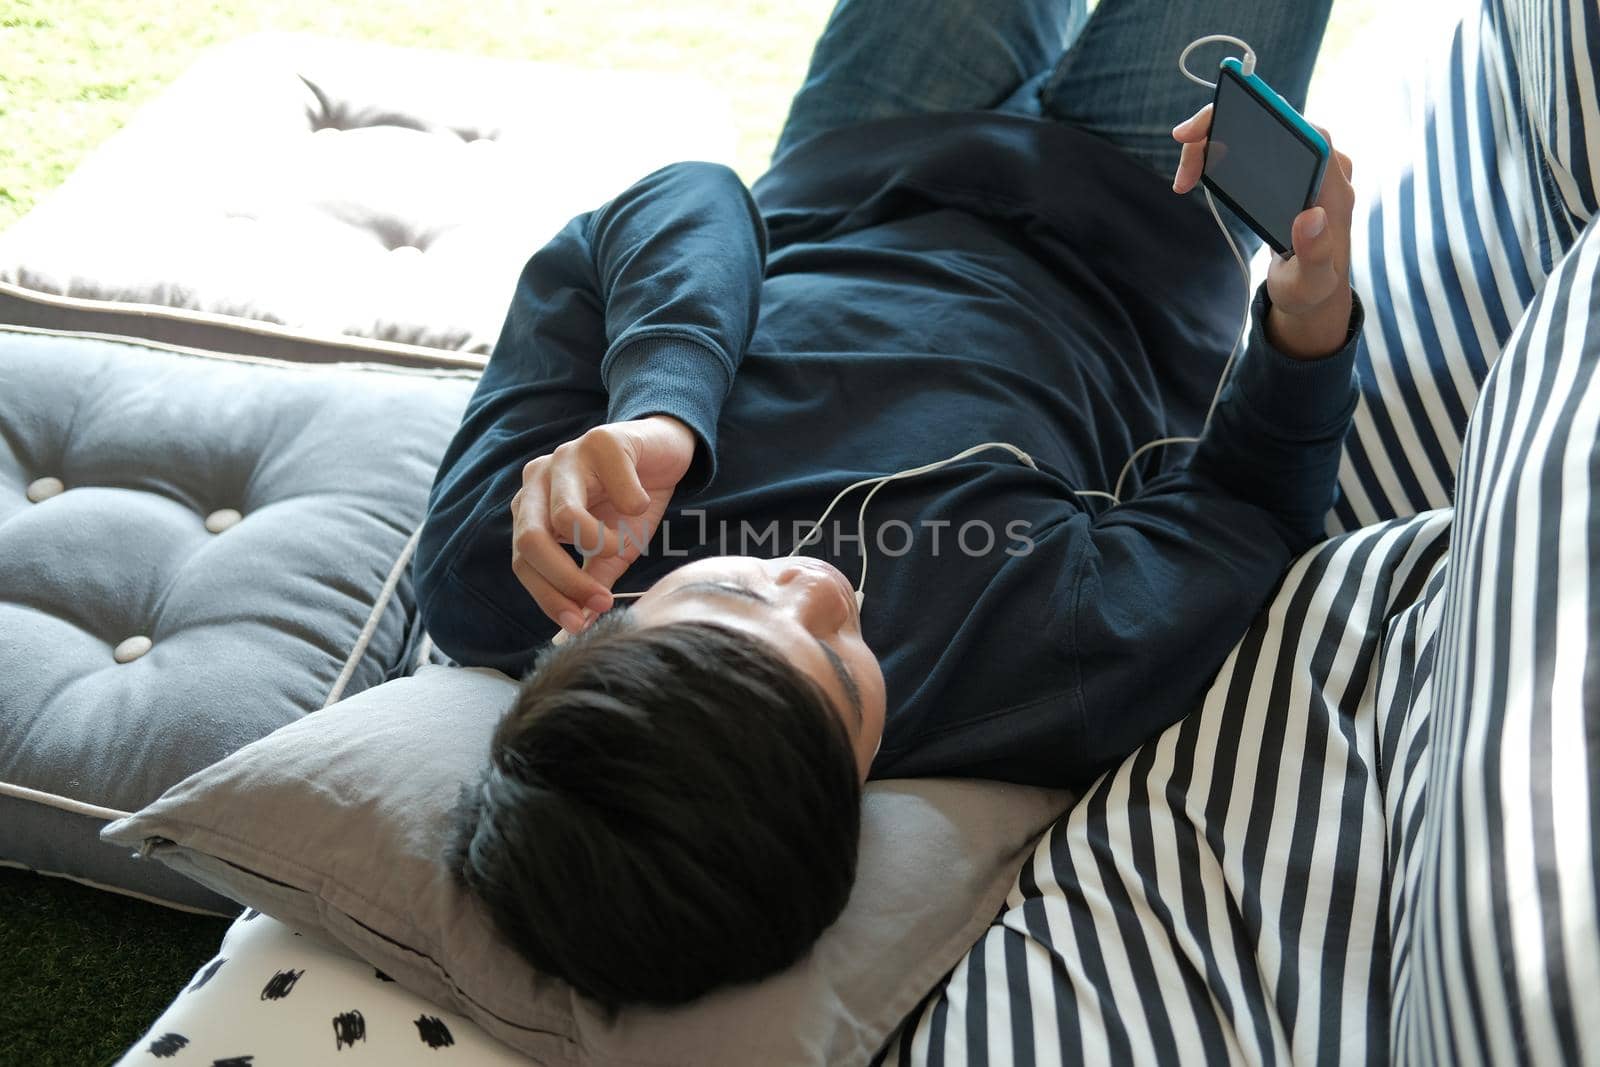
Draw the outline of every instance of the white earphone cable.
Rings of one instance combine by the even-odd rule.
[[[1005,442],[985,442],[970,447],[945,459],[887,475],[869,477],[850,484],[840,491],[833,499],[804,538],[786,556],[796,555],[816,537],[820,535],[822,527],[834,509],[846,495],[855,489],[875,483],[886,484],[891,481],[906,479],[922,475],[969,457],[981,451],[996,448],[1007,450],[1028,467],[1038,469],[1031,456],[1016,446]]]
[[[874,487],[866,494],[858,511],[858,536],[865,537],[865,513],[873,497],[891,482],[920,476],[965,459],[979,452],[996,448],[1008,451],[1026,466],[1037,470],[1037,465],[1030,455],[1014,445],[1004,442],[986,442],[969,447],[945,459],[888,475],[862,479],[844,488],[833,499],[808,533],[795,546],[787,556],[797,555],[820,534],[824,525],[834,509],[847,494],[856,489],[870,484]],[[863,601],[869,555],[864,540],[861,547],[861,571],[855,590],[858,607]]]
[[[821,536],[824,525],[834,510],[850,492],[868,485],[874,486],[866,495],[858,512],[858,529],[864,530],[865,512],[873,497],[890,482],[912,478],[934,471],[989,449],[1002,449],[1009,452],[1026,466],[1037,470],[1037,464],[1029,454],[1012,444],[997,441],[977,444],[942,460],[887,475],[874,476],[856,481],[839,491],[807,532],[785,556],[795,556]],[[863,544],[861,576],[856,588],[858,603],[863,596],[868,557]],[[613,593],[613,599],[631,599],[643,596],[644,591],[637,592]]]
[[[1213,89],[1217,88],[1217,83],[1200,77],[1189,70],[1187,62],[1190,56],[1197,48],[1210,43],[1225,43],[1237,45],[1245,53],[1241,60],[1242,71],[1247,77],[1253,74],[1256,66],[1256,55],[1248,43],[1234,36],[1225,34],[1213,34],[1198,38],[1185,47],[1178,60],[1180,72],[1189,80],[1204,87]]]
[[[1252,298],[1249,267],[1231,232],[1222,221],[1210,189],[1204,189],[1207,204],[1234,257],[1244,283],[1245,305],[1238,331],[1217,383],[1202,426],[1202,435],[1208,428],[1248,329]],[[1120,503],[1124,481],[1141,455],[1152,449],[1172,444],[1198,443],[1199,437],[1180,436],[1158,439],[1141,446],[1131,455],[1122,468],[1110,496],[1114,504]],[[1077,495],[1104,495],[1080,490]]]

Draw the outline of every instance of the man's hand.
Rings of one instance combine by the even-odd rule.
[[[1268,341],[1286,355],[1304,360],[1328,356],[1345,346],[1353,300],[1349,284],[1350,241],[1354,196],[1351,160],[1333,147],[1331,136],[1321,126],[1317,127],[1330,146],[1330,161],[1316,203],[1296,217],[1292,231],[1293,258],[1275,256],[1268,271],[1267,286],[1272,305],[1264,327]],[[1173,191],[1185,194],[1199,184],[1213,107],[1209,105],[1173,129],[1174,138],[1184,144]]]
[[[611,587],[639,555],[655,531],[677,485],[687,471],[694,456],[695,437],[685,424],[670,416],[660,415],[600,426],[524,465],[522,487],[510,502],[513,519],[512,570],[545,614],[573,634],[585,627],[585,609],[597,616],[612,607]],[[585,559],[581,569],[561,545],[575,544]]]

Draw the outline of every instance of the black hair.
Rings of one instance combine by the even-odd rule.
[[[798,961],[842,910],[855,877],[862,791],[848,733],[820,688],[770,647],[749,636],[711,623],[683,622],[645,628],[615,610],[579,637],[541,654],[493,736],[489,768],[460,807],[451,861],[464,885],[481,901],[501,934],[529,963],[610,1009],[633,1003],[676,1005],[725,984],[757,980]]]

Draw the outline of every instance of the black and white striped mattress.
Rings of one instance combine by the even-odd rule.
[[[880,1059],[888,1064],[1229,1063],[1600,1063],[1600,573],[1600,320],[1600,239],[1589,228],[1600,170],[1600,1],[1528,0],[1491,4],[1465,19],[1431,73],[1410,167],[1375,185],[1353,272],[1369,312],[1360,404],[1327,542],[1300,560],[1220,673],[1203,706],[1102,779],[1041,841],[988,933],[913,1015]]]

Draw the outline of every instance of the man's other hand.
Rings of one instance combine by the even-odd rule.
[[[1269,268],[1267,286],[1272,306],[1264,326],[1267,338],[1279,351],[1294,358],[1311,359],[1329,356],[1343,347],[1347,338],[1353,300],[1349,284],[1351,229],[1355,197],[1352,182],[1353,168],[1349,157],[1335,148],[1327,130],[1316,126],[1330,146],[1330,159],[1318,198],[1312,206],[1295,217],[1292,232],[1293,258],[1275,256]],[[1173,137],[1184,145],[1173,189],[1181,195],[1192,190],[1200,181],[1213,108],[1210,104],[1173,129]]]
[[[522,489],[510,501],[513,518],[512,570],[544,613],[570,633],[580,632],[593,617],[612,608],[611,588],[643,550],[655,532],[676,487],[693,460],[696,438],[686,425],[671,416],[659,415],[599,426],[524,465]],[[581,568],[562,546],[575,545],[584,559]]]

